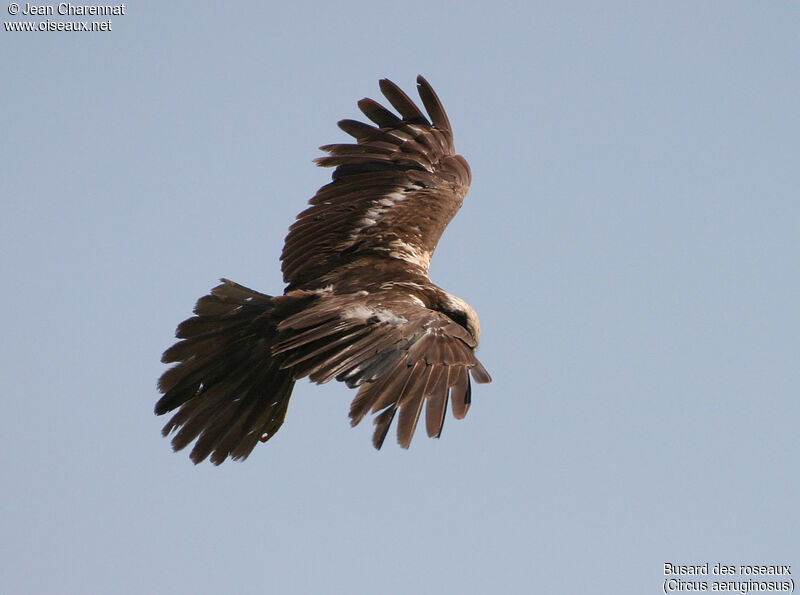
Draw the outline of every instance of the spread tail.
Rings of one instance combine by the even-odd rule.
[[[284,296],[272,297],[223,279],[209,294],[199,299],[194,309],[195,315],[178,325],[176,336],[180,341],[163,353],[162,363],[177,363],[159,378],[158,387],[163,395],[155,406],[155,414],[160,415],[178,409],[162,430],[165,436],[176,430],[171,444],[176,451],[182,449],[197,439],[189,457],[197,464],[208,457],[217,466],[227,458],[242,459],[247,457],[259,441],[267,441],[283,424],[294,383],[292,372],[281,368],[282,358],[273,356],[272,348],[277,336],[276,326],[287,310],[291,313],[294,309]]]

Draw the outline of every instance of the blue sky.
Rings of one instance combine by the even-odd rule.
[[[664,563],[793,564],[800,568],[798,455],[800,292],[798,251],[800,166],[800,4],[796,2],[672,2],[644,3],[292,3],[131,3],[104,33],[0,33],[4,105],[0,233],[4,334],[0,362],[6,393],[0,401],[0,433],[4,438],[0,573],[9,593],[313,593],[654,592],[662,588]],[[287,227],[331,172],[312,166],[320,145],[347,139],[334,122],[360,116],[354,102],[367,95],[379,99],[378,78],[389,77],[412,94],[418,72],[433,84],[449,113],[457,148],[471,163],[473,188],[437,249],[430,275],[437,284],[467,300],[482,317],[481,358],[495,382],[475,387],[467,420],[447,419],[440,441],[418,435],[407,452],[390,442],[374,452],[369,422],[351,430],[346,416],[353,392],[341,385],[298,384],[282,431],[243,463],[195,466],[159,436],[164,420],[152,415],[162,352],[196,300],[223,276],[268,293],[282,291],[278,259]]]

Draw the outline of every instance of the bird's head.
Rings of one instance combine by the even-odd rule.
[[[474,338],[476,346],[480,341],[480,324],[478,316],[474,309],[466,302],[462,299],[446,292],[442,292],[438,310],[450,318],[465,329]]]

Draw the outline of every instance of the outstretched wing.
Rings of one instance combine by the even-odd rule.
[[[305,310],[286,318],[277,326],[282,339],[273,348],[273,356],[281,358],[283,369],[291,369],[294,380],[307,376],[314,382],[322,383],[335,379],[360,389],[351,406],[350,417],[354,426],[369,412],[378,412],[373,442],[376,448],[381,447],[395,414],[399,412],[398,443],[406,449],[410,444],[424,403],[426,403],[426,425],[428,436],[440,436],[449,396],[454,416],[459,419],[465,416],[470,404],[470,373],[476,382],[487,383],[492,379],[473,353],[477,342],[465,329],[441,313],[426,308],[406,294],[380,295],[361,293],[333,295],[320,299]]]
[[[426,275],[431,257],[446,226],[459,209],[470,184],[470,171],[466,160],[455,152],[450,123],[438,97],[424,78],[419,76],[417,80],[418,91],[429,116],[430,121],[406,94],[390,80],[380,80],[381,91],[400,115],[396,115],[371,99],[358,101],[359,108],[376,126],[345,119],[337,124],[357,140],[356,144],[334,144],[320,147],[330,155],[316,160],[320,166],[335,167],[331,183],[321,188],[309,202],[310,207],[298,215],[287,236],[281,259],[284,279],[290,288],[311,288],[323,286],[334,277],[332,272],[365,256],[376,256],[403,261],[405,265]]]

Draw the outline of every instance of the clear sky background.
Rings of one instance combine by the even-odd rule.
[[[131,2],[106,33],[0,33],[3,126],[0,156],[1,377],[0,589],[5,593],[657,593],[662,589],[664,563],[791,564],[799,576],[800,256],[800,1],[672,1],[643,3],[325,2]],[[359,116],[355,101],[379,95],[377,79],[388,76],[415,97],[414,78],[420,72],[430,80],[450,113],[457,148],[471,163],[474,183],[462,209],[445,234],[431,267],[432,280],[475,306],[483,327],[480,356],[495,382],[475,387],[467,420],[446,420],[442,440],[428,440],[420,430],[408,452],[389,440],[380,453],[371,448],[371,423],[350,429],[346,414],[354,392],[339,384],[298,383],[284,428],[243,463],[191,465],[186,452],[173,453],[153,412],[161,354],[196,300],[224,276],[268,293],[282,291],[278,259],[287,227],[331,172],[312,166],[319,145],[348,139],[334,122]]]

